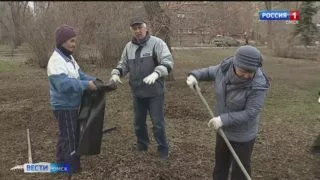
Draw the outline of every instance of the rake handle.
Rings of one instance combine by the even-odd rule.
[[[27,130],[27,135],[28,149],[28,162],[31,163],[32,163],[32,159],[31,144],[30,138],[29,127]]]
[[[224,140],[226,144],[233,156],[240,168],[246,177],[247,180],[251,180],[251,178],[244,167],[236,153],[230,143],[225,134],[221,128],[220,129],[219,127],[218,132]],[[211,117],[213,118],[214,116],[214,114],[210,108],[206,100],[203,96],[198,85],[197,86],[196,84],[195,89],[197,93],[200,97],[202,101],[205,105],[209,112]]]

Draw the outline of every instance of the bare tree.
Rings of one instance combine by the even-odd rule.
[[[52,2],[34,2],[34,15],[27,25],[25,25],[23,29],[25,38],[31,49],[33,54],[33,58],[31,63],[37,64],[42,68],[46,68],[50,55],[54,47],[54,33],[56,26],[56,21],[53,16],[54,12],[53,9]]]
[[[14,2],[0,2],[0,24],[2,32],[2,37],[6,38],[6,42],[10,44],[11,51],[11,55],[13,56],[14,50],[17,46],[21,45],[23,41],[22,28],[25,23],[27,23],[26,18],[30,16],[31,13],[26,0],[24,1],[16,2],[12,1]]]
[[[143,10],[143,6],[139,10],[139,3],[135,2],[107,2],[109,3],[99,4],[100,8],[98,8],[97,21],[98,25],[97,26],[97,30],[95,35],[96,37],[96,46],[100,53],[102,58],[99,64],[104,67],[114,67],[119,60],[124,47],[126,43],[130,40],[129,21],[130,17],[135,13]]]
[[[278,22],[273,22],[272,30],[273,32],[273,41],[272,52],[277,56],[282,57],[297,58],[303,56],[300,50],[295,47],[296,44],[299,44],[299,39],[297,35],[294,30],[295,30],[295,25],[293,24],[287,24],[281,21]],[[299,6],[299,2],[281,2],[277,3],[275,1],[273,5],[275,9],[295,9]]]
[[[8,4],[10,9],[12,21],[13,23],[13,37],[12,37],[14,48],[15,48],[20,45],[21,45],[23,40],[22,37],[21,26],[22,28],[25,16],[25,15],[28,9],[28,1],[9,1]]]
[[[6,36],[8,37],[10,36],[9,32],[10,34],[10,29],[11,29],[10,25],[12,25],[11,17],[8,15],[10,14],[8,4],[5,2],[0,2],[0,24],[2,31],[2,36]]]
[[[145,1],[143,2],[145,10],[151,23],[152,31],[154,35],[162,39],[167,45],[171,53],[172,53],[171,46],[171,39],[170,35],[171,31],[171,27],[170,18],[161,7],[158,1]],[[174,80],[173,72],[169,73],[168,80]]]
[[[55,45],[54,36],[54,32],[57,27],[62,24],[67,24],[76,28],[77,35],[77,46],[76,51],[74,54],[78,61],[82,61],[81,66],[86,66],[87,63],[95,64],[101,67],[109,67],[114,65],[119,59],[125,43],[130,39],[129,37],[128,22],[132,14],[139,12],[144,9],[141,3],[135,2],[71,2],[40,2],[36,1],[34,4],[34,12],[29,23],[24,28],[28,44],[31,46],[34,56],[33,60],[43,68],[47,65],[48,59]],[[140,10],[138,5],[138,4],[140,4]]]
[[[267,32],[268,36],[268,48],[271,49],[272,49],[273,38],[272,37],[272,25],[271,21],[268,21],[268,34]],[[265,5],[267,10],[272,10],[272,2],[270,1],[265,1]]]
[[[4,37],[5,42],[10,44],[10,48],[11,52],[10,51],[11,56],[13,56],[14,50],[13,35],[13,26],[12,19],[10,15],[10,10],[7,2],[0,2],[0,24],[2,32],[1,33],[3,39]]]
[[[154,35],[162,39],[166,42],[168,46],[170,51],[171,51],[170,34],[170,18],[161,7],[158,1],[144,1],[143,3],[149,19],[151,23],[151,26],[153,34]]]

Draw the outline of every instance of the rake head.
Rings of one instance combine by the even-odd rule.
[[[18,165],[13,167],[9,170],[11,171],[22,170],[24,169],[24,165]]]
[[[14,170],[12,171],[19,170],[24,170],[24,165],[18,165],[13,167],[9,170]],[[37,163],[33,163],[34,165],[41,164],[51,164],[47,162],[39,162]]]

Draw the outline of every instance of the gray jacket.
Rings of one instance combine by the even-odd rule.
[[[260,119],[259,114],[262,109],[266,96],[268,90],[270,86],[268,79],[260,68],[257,70],[252,80],[246,81],[239,79],[235,74],[233,68],[233,56],[224,60],[218,65],[191,71],[189,74],[194,75],[198,81],[214,81],[214,85],[216,90],[216,95],[215,116],[220,116],[223,123],[223,130],[230,141],[241,142],[246,142],[251,140],[256,137],[258,133],[259,121]]]
[[[122,77],[129,73],[129,84],[131,88],[133,95],[140,97],[151,97],[163,94],[164,92],[164,77],[168,75],[173,68],[173,59],[171,54],[165,42],[161,39],[157,37],[153,36],[148,36],[146,42],[141,44],[136,44],[131,41],[127,43],[124,49],[120,60],[116,68],[112,70],[111,74],[118,74]],[[145,84],[142,79],[144,78],[152,73],[152,72],[156,72],[160,75],[156,82],[152,85]]]

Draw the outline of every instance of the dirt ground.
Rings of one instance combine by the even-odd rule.
[[[151,146],[149,151],[143,154],[135,152],[135,137],[132,124],[133,111],[127,77],[123,79],[124,84],[119,86],[117,90],[106,95],[106,102],[105,127],[116,127],[116,130],[104,135],[100,154],[95,156],[86,156],[81,159],[83,170],[81,174],[74,176],[74,179],[113,179],[148,180],[189,179],[194,180],[212,179],[212,170],[214,166],[214,160],[215,134],[214,130],[207,127],[207,123],[210,117],[200,99],[196,94],[191,92],[186,83],[186,75],[190,70],[215,64],[234,52],[235,48],[221,48],[221,49],[189,50],[174,50],[175,66],[174,72],[175,80],[166,83],[167,88],[165,106],[166,128],[170,146],[170,157],[168,162],[161,162],[156,153],[156,143],[152,135],[152,125],[149,118],[148,123]],[[313,155],[310,151],[311,145],[320,131],[320,117],[319,110],[320,106],[317,102],[320,78],[319,74],[320,62],[305,60],[297,60],[272,57],[266,50],[262,50],[265,54],[265,63],[264,70],[271,78],[271,86],[261,118],[259,135],[255,144],[252,159],[252,178],[259,180],[311,180],[320,179],[320,156]],[[48,86],[46,70],[28,66],[24,62],[26,55],[18,52],[12,59],[0,48],[0,147],[0,179],[65,179],[65,174],[26,174],[21,171],[9,171],[12,166],[28,163],[27,152],[26,129],[30,128],[33,158],[35,162],[54,162],[57,130],[57,125],[49,105]],[[211,82],[201,82],[200,86],[204,95],[212,107],[215,100]],[[107,81],[110,77],[110,69],[104,69],[86,68],[88,73]]]

